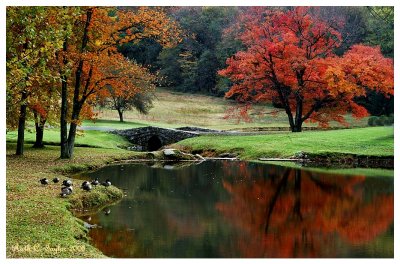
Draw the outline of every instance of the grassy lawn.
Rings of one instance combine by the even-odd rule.
[[[118,114],[116,110],[102,109],[97,109],[98,119],[93,124],[93,121],[84,121],[83,126],[111,127],[118,129],[122,129],[146,126],[157,126],[171,128],[186,126],[196,126],[214,129],[237,129],[253,127],[288,127],[287,115],[282,111],[273,116],[259,113],[267,113],[278,110],[269,104],[255,106],[254,110],[250,111],[252,122],[240,122],[236,119],[228,119],[224,118],[227,112],[238,106],[234,101],[221,98],[197,94],[192,94],[173,92],[159,87],[156,92],[156,98],[154,102],[154,107],[150,110],[148,115],[144,115],[132,110],[124,113],[124,123],[119,122]],[[345,119],[353,126],[366,126],[367,119],[356,120],[349,115]],[[333,121],[330,126],[342,126]],[[316,126],[316,124],[305,123],[305,126]]]
[[[24,156],[18,157],[14,155],[15,149],[15,143],[7,143],[6,158],[7,167],[6,188],[7,192],[6,215],[6,240],[7,246],[6,251],[7,257],[59,257],[105,257],[101,252],[87,243],[86,232],[81,221],[73,216],[68,207],[80,208],[100,205],[122,196],[122,192],[114,187],[107,188],[100,186],[90,193],[78,189],[82,181],[74,180],[74,192],[68,199],[59,198],[60,184],[51,183],[47,186],[41,186],[38,180],[44,177],[51,179],[58,176],[61,180],[69,178],[62,172],[70,172],[88,168],[92,168],[100,166],[116,159],[133,158],[136,153],[114,148],[76,148],[74,160],[59,160],[59,147],[47,145],[45,149],[34,149],[27,145]],[[62,251],[54,251],[59,247]],[[86,201],[86,204],[82,204],[82,200]],[[38,250],[34,249],[36,245]]]
[[[372,127],[364,128],[323,131],[310,131],[298,133],[283,133],[266,135],[246,136],[205,136],[187,139],[174,145],[178,147],[188,148],[192,150],[211,150],[218,153],[229,152],[235,152],[240,154],[241,158],[246,159],[256,159],[262,157],[289,157],[300,151],[312,153],[341,153],[382,156],[394,156],[394,132],[393,127]]]
[[[78,146],[101,148],[115,149],[124,147],[131,144],[124,138],[110,133],[100,131],[90,130],[84,131],[79,131],[76,138],[75,144]],[[44,129],[44,145],[55,145],[60,143],[60,133],[58,128],[51,129]],[[33,144],[35,141],[35,130],[25,130],[25,144]],[[17,142],[17,131],[12,131],[7,133],[6,140],[7,138],[7,142]]]

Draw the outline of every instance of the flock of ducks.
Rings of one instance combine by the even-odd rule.
[[[72,194],[73,190],[73,182],[70,180],[63,180],[61,187],[61,191],[60,195],[61,197],[65,197]],[[99,180],[97,177],[96,179],[91,182],[85,181],[81,184],[81,189],[85,190],[86,191],[91,191],[93,187],[91,186],[96,186],[100,184]],[[45,178],[43,178],[38,181],[43,185],[47,185],[49,184],[49,180]],[[108,187],[112,185],[110,180],[108,178],[105,182],[101,183],[102,186]],[[55,178],[51,181],[54,183],[59,183],[60,179],[59,178]]]

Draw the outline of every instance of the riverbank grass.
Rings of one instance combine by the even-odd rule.
[[[323,131],[308,131],[297,133],[286,132],[273,134],[248,136],[203,136],[184,140],[177,143],[173,146],[193,152],[204,153],[210,152],[216,154],[227,152],[239,154],[242,159],[250,160],[262,157],[275,157],[283,158],[290,157],[301,151],[314,154],[349,154],[375,156],[380,156],[385,157],[394,155],[394,131],[393,127],[371,127],[367,128],[347,129]]]
[[[10,258],[55,257],[60,258],[92,258],[105,257],[102,253],[87,242],[86,232],[81,221],[74,217],[70,209],[79,209],[99,206],[122,198],[122,191],[115,187],[107,188],[100,186],[91,192],[85,192],[79,188],[83,180],[73,179],[74,185],[74,193],[68,198],[59,197],[61,183],[55,184],[50,180],[58,176],[61,180],[68,179],[66,173],[75,172],[79,170],[99,167],[114,160],[135,158],[136,153],[120,149],[104,148],[76,148],[74,159],[70,160],[59,160],[59,147],[47,146],[43,149],[34,149],[27,145],[23,157],[14,156],[15,144],[8,142],[6,153],[7,172],[6,183],[6,215],[6,255]],[[51,181],[48,186],[42,186],[38,180],[45,177]]]
[[[84,131],[78,131],[78,133],[75,142],[75,147],[83,147],[100,148],[115,149],[124,148],[130,145],[127,139],[111,133],[101,131],[91,130]],[[44,136],[43,141],[45,146],[50,145],[60,145],[60,130],[57,128],[46,128],[44,131]],[[30,129],[25,131],[25,144],[29,147],[30,144],[33,145],[35,141],[36,135],[34,130]],[[17,143],[17,131],[11,131],[7,133],[6,138],[7,142],[12,143]]]

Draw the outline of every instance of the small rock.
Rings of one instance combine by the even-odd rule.
[[[97,227],[97,224],[92,225],[86,222],[84,222],[84,227],[88,229],[92,229]]]
[[[176,151],[178,150],[172,149],[164,149],[163,152],[165,156],[171,156],[176,155]]]

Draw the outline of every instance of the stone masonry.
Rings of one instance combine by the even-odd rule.
[[[154,151],[159,149],[163,146],[167,145],[183,140],[183,139],[195,137],[200,135],[200,133],[192,131],[186,131],[174,129],[169,129],[157,127],[147,126],[149,127],[144,127],[132,129],[122,130],[115,130],[111,132],[123,136],[129,140],[132,144],[140,146],[138,150],[150,151]]]

